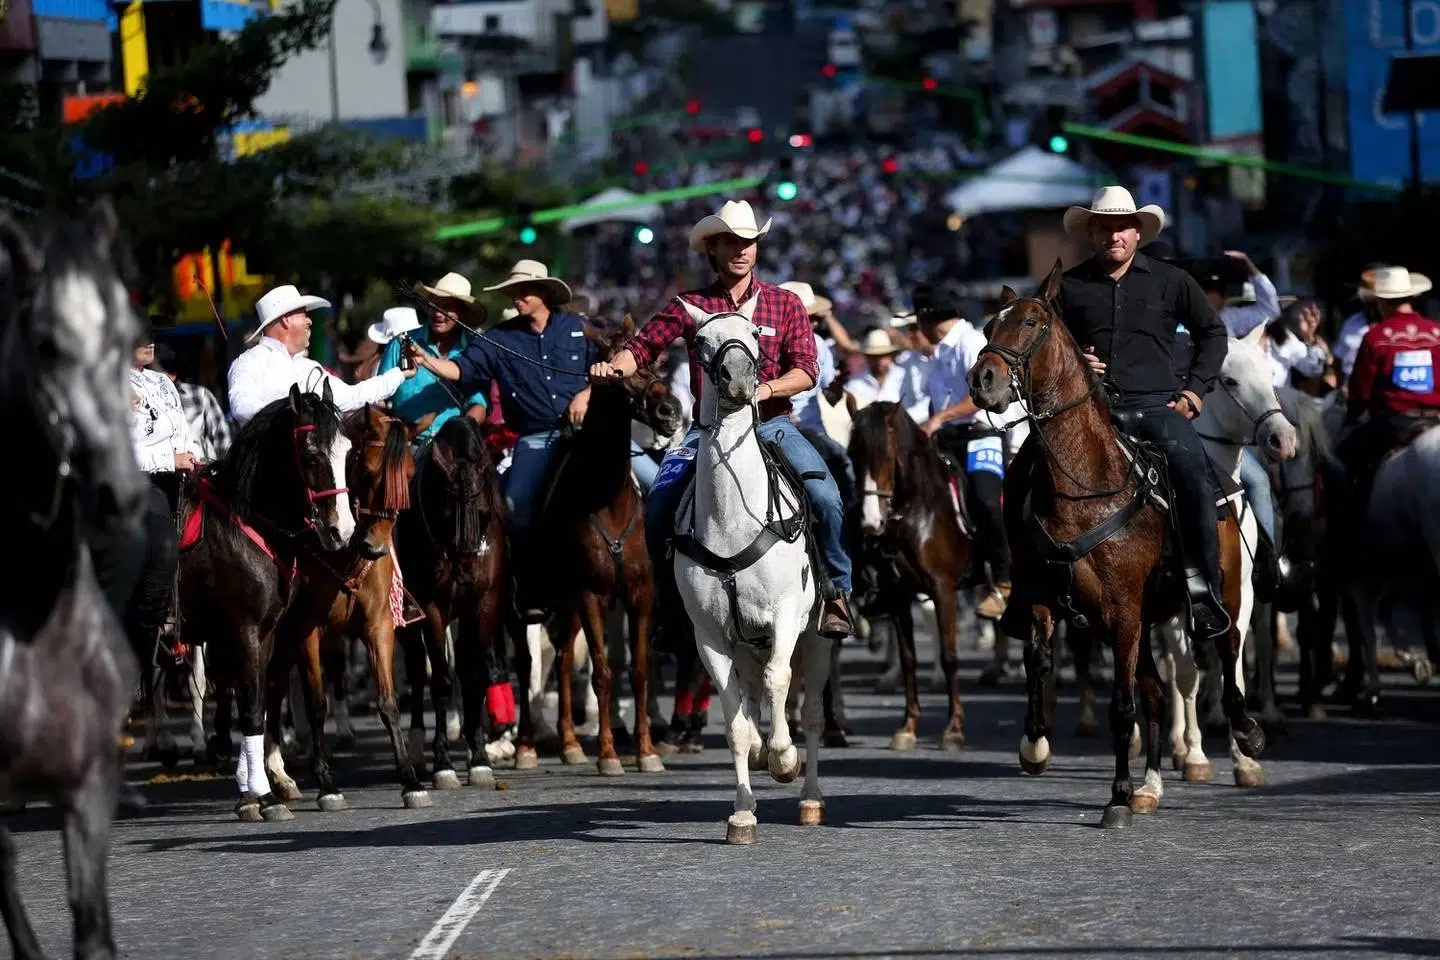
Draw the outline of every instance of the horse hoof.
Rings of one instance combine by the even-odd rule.
[[[1051,762],[1049,756],[1037,762],[1027,760],[1022,753],[1019,757],[1020,766],[1023,772],[1032,776],[1038,776],[1046,772]]]
[[[1213,773],[1211,762],[1207,759],[1193,762],[1186,761],[1182,768],[1182,779],[1188,782],[1208,782],[1212,779]]]
[[[810,800],[801,800],[799,807],[799,825],[820,825],[824,823],[824,801]]]
[[[779,783],[789,783],[794,781],[800,772],[800,762],[797,748],[793,744],[778,753],[772,749],[769,753],[767,765],[773,779]]]
[[[1101,828],[1116,829],[1129,827],[1132,822],[1132,813],[1130,807],[1126,805],[1112,805],[1106,807],[1101,822]]]
[[[915,750],[917,743],[917,739],[915,734],[904,730],[896,732],[893,736],[890,745],[891,750],[901,752]]]
[[[940,738],[939,747],[942,751],[959,751],[965,746],[965,738],[962,731],[954,730],[946,730]]]
[[[689,754],[701,754],[704,750],[704,746],[699,734],[697,733],[687,740],[684,747],[685,752]]]
[[[1234,779],[1236,786],[1243,788],[1257,788],[1267,785],[1263,770],[1257,763],[1252,765],[1237,765],[1234,769]]]
[[[1137,793],[1133,795],[1129,807],[1130,811],[1135,814],[1148,815],[1157,813],[1159,805],[1159,798],[1150,795]]]
[[[822,743],[824,747],[833,748],[848,748],[849,744],[848,738],[843,730],[837,729],[831,729],[824,732],[822,739]]]
[[[436,771],[433,777],[433,788],[437,790],[451,790],[458,789],[460,785],[458,775],[453,769],[443,769]]]
[[[1029,775],[1036,776],[1044,773],[1050,764],[1052,757],[1047,737],[1041,736],[1037,741],[1031,741],[1027,735],[1023,736],[1018,753],[1018,758],[1022,771]]]
[[[262,805],[260,812],[263,819],[268,822],[286,822],[294,820],[295,816],[284,803],[274,803],[269,805]]]
[[[488,766],[470,766],[468,773],[467,785],[471,787],[494,787],[495,783],[493,769]]]
[[[676,755],[681,752],[681,748],[675,744],[664,740],[661,740],[655,744],[655,749],[657,754],[662,757],[667,757]]]
[[[1088,738],[1098,737],[1100,732],[1098,722],[1091,720],[1082,719],[1077,725],[1076,735],[1079,737]]]
[[[726,843],[733,845],[750,845],[755,843],[757,839],[757,827],[756,823],[738,824],[727,822]]]
[[[586,764],[588,760],[582,747],[576,746],[565,747],[561,754],[562,763],[566,765],[581,765]]]
[[[333,746],[334,752],[349,752],[354,750],[356,746],[356,737],[352,734],[338,735]]]
[[[349,810],[347,799],[341,793],[331,793],[329,794],[321,794],[317,799],[318,808],[323,812],[331,813]]]
[[[624,768],[620,760],[615,757],[603,757],[598,760],[598,771],[601,776],[620,776],[624,774]]]
[[[1177,751],[1172,754],[1172,769],[1176,771],[1181,771],[1184,767],[1186,758],[1188,755],[1188,750],[1186,751]]]
[[[263,821],[258,798],[252,797],[247,797],[238,802],[235,808],[235,813],[240,821],[256,823]]]
[[[421,809],[433,806],[433,801],[428,792],[422,789],[409,791],[402,793],[402,804],[407,809]]]
[[[1246,717],[1240,729],[1235,735],[1235,741],[1241,753],[1248,758],[1253,759],[1258,757],[1263,751],[1266,745],[1266,737],[1263,727],[1252,718]]]
[[[516,770],[524,770],[535,769],[539,767],[539,757],[535,750],[531,748],[519,748],[516,752],[514,760]]]
[[[662,758],[658,755],[653,753],[640,756],[638,760],[639,771],[643,773],[652,773],[665,772],[665,766]]]
[[[275,794],[281,800],[285,802],[295,802],[302,799],[302,794],[297,784],[292,780],[277,780],[275,787]]]

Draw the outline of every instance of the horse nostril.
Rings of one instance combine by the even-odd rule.
[[[983,389],[988,389],[992,386],[994,379],[994,371],[988,368],[984,368],[980,373],[979,379]]]

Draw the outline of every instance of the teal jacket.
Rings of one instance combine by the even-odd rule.
[[[391,408],[401,419],[412,426],[431,413],[437,414],[427,429],[415,438],[417,442],[428,441],[447,420],[474,405],[488,406],[488,397],[482,392],[477,392],[466,398],[463,407],[457,405],[453,391],[458,394],[458,385],[450,384],[448,389],[428,370],[420,368],[413,377],[403,382],[390,399]],[[402,344],[400,337],[386,345],[377,374],[399,367]],[[428,327],[410,332],[411,341],[432,354],[439,356],[438,350],[431,345]],[[474,338],[463,331],[457,344],[444,356],[453,361]]]

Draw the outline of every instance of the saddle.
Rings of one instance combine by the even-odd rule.
[[[292,582],[297,572],[297,562],[295,556],[278,553],[257,529],[233,514],[214,489],[208,478],[203,473],[194,477],[193,494],[182,488],[180,514],[183,518],[178,546],[182,552],[194,547],[203,540],[207,507],[213,508],[221,517],[230,521],[276,565],[287,583]]]
[[[968,508],[965,484],[965,467],[954,458],[948,451],[937,449],[938,454],[947,472],[947,483],[961,533],[968,538],[974,539],[976,527]]]

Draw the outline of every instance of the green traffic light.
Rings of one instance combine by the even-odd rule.
[[[784,201],[789,201],[794,199],[798,194],[798,187],[794,182],[788,181],[780,182],[776,187],[776,195],[779,200]]]
[[[1068,141],[1064,136],[1058,135],[1050,137],[1049,146],[1052,151],[1058,153],[1063,153],[1067,151],[1068,147]]]
[[[521,229],[519,236],[521,243],[526,245],[533,244],[537,238],[537,232],[533,226],[526,226]]]

